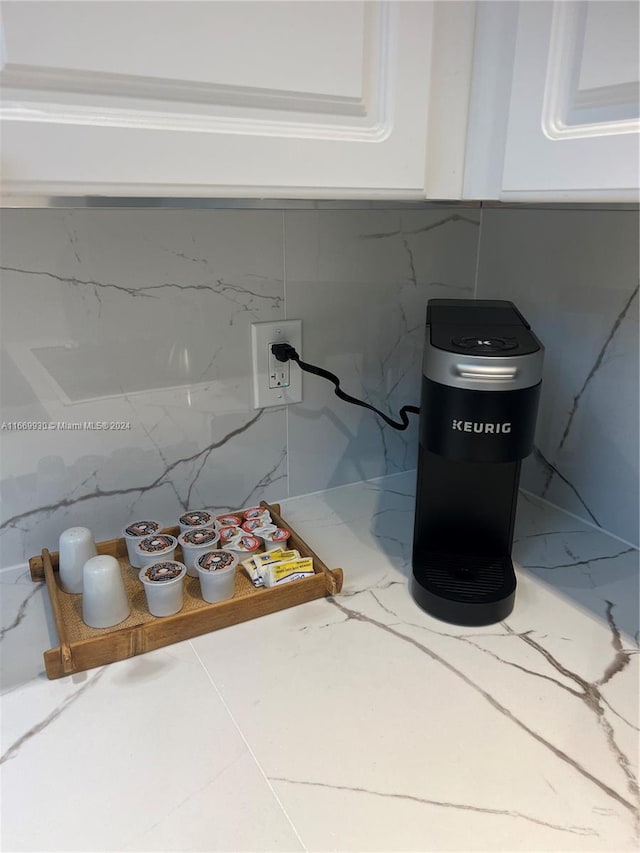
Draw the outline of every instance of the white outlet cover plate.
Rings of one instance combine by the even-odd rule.
[[[269,347],[272,343],[286,342],[292,345],[302,359],[301,320],[283,320],[276,322],[252,323],[251,328],[253,384],[254,405],[255,409],[286,405],[302,401],[302,372],[295,363],[291,363],[290,372],[290,383],[288,387],[269,388]]]

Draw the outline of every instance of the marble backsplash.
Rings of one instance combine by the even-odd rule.
[[[637,279],[637,213],[630,211],[483,209],[437,205],[431,209],[255,210],[14,210],[2,212],[0,311],[0,422],[81,424],[82,429],[0,430],[0,566],[18,563],[44,546],[54,547],[61,529],[77,523],[91,526],[98,538],[112,538],[131,515],[151,516],[170,524],[187,507],[225,508],[295,495],[414,468],[417,442],[416,422],[404,433],[395,432],[365,411],[338,402],[329,383],[305,375],[303,403],[284,409],[253,410],[251,395],[249,327],[252,322],[290,317],[303,320],[303,357],[340,375],[345,389],[394,414],[403,403],[418,403],[425,305],[429,297],[502,297],[516,300],[548,348],[536,457],[524,468],[525,487],[631,541],[637,541]],[[103,423],[125,425],[120,429],[85,428]]]
[[[287,317],[302,318],[304,357],[338,371],[346,388],[393,411],[406,402],[417,403],[425,306],[429,296],[473,295],[480,210],[442,206],[429,210],[138,210],[15,210],[2,213],[2,276],[0,292],[1,422],[124,424],[125,429],[0,430],[0,566],[16,564],[45,546],[55,547],[61,529],[77,524],[90,526],[98,538],[112,538],[132,515],[150,516],[171,524],[186,507],[226,508],[322,489],[327,486],[391,473],[415,466],[416,430],[397,436],[365,412],[340,403],[322,380],[305,377],[303,404],[286,409],[253,410],[250,373],[250,323]]]
[[[546,347],[543,385],[534,453],[524,464],[521,486],[633,544],[638,544],[638,405],[638,324],[639,218],[637,210],[485,208],[482,213],[481,241],[476,295],[480,298],[511,298],[525,315]]]

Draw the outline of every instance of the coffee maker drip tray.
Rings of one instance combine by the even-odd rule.
[[[423,552],[418,560],[414,560],[413,595],[418,604],[435,617],[451,623],[472,626],[493,624],[507,617],[513,608],[516,585],[516,579],[510,556],[497,557],[437,552]]]

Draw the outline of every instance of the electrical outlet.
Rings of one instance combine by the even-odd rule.
[[[251,328],[254,407],[261,408],[286,405],[302,401],[302,372],[294,362],[279,362],[273,355],[271,348],[272,343],[290,343],[302,359],[301,343],[301,320],[285,320],[277,322],[253,323]]]
[[[273,353],[271,346],[268,346],[269,369],[268,373],[270,389],[279,388],[288,388],[290,384],[291,361],[283,362],[279,361]]]

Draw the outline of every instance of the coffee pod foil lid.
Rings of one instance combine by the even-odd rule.
[[[145,553],[157,553],[165,551],[175,546],[176,541],[172,536],[164,534],[160,534],[155,536],[149,536],[141,541],[137,544],[137,548]]]
[[[170,561],[154,563],[145,570],[145,577],[150,581],[156,583],[161,583],[173,580],[181,575],[183,568],[182,564]]]
[[[160,529],[160,525],[157,521],[141,520],[129,523],[124,531],[127,536],[147,536],[156,532]]]
[[[179,536],[179,541],[182,543],[193,546],[200,546],[210,544],[218,540],[218,534],[213,528],[200,528],[186,531]]]
[[[202,510],[197,511],[193,511],[183,514],[179,519],[179,523],[184,526],[197,527],[204,527],[213,523],[213,516],[209,512]]]
[[[234,563],[236,559],[232,553],[222,550],[218,550],[203,554],[198,558],[197,563],[200,568],[207,571],[214,571],[226,568]]]

